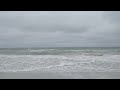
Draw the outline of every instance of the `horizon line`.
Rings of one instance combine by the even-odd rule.
[[[103,47],[104,46],[100,47],[0,47],[0,49],[4,48],[2,49],[7,48],[120,48],[120,47],[105,47],[107,46]]]

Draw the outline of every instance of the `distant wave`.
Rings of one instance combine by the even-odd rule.
[[[34,55],[80,55],[93,56],[103,56],[104,54],[103,53],[99,53],[96,51],[97,52],[93,51],[87,50],[89,51],[83,50],[66,50],[52,49],[41,49],[35,50],[29,49],[30,54],[29,52],[29,54]]]
[[[103,56],[105,54],[99,53],[88,53],[83,55],[90,56]]]
[[[60,48],[52,49],[32,49],[28,48],[30,49],[8,49],[10,50],[6,49],[8,50],[4,49],[0,50],[0,54],[9,55],[77,55],[82,56],[80,55],[89,56],[100,56],[109,55],[107,54],[112,55],[117,55],[115,54],[120,55],[120,51],[118,50],[103,49],[58,49]]]

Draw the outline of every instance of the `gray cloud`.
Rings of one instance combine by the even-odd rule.
[[[113,37],[118,37],[119,39],[120,31],[120,11],[107,11],[109,12],[105,12],[104,15],[105,20],[109,23],[110,23],[111,27],[112,26],[110,30],[111,32],[109,33],[115,36]]]
[[[105,12],[104,15],[104,16],[106,19],[107,20],[112,23],[119,24],[120,24],[120,11],[107,11],[109,12]]]
[[[5,27],[13,28],[21,30],[30,32],[30,31],[33,32],[53,32],[58,31],[65,32],[69,33],[70,32],[76,33],[75,32],[79,33],[77,32],[83,32],[87,31],[88,27],[91,27],[89,26],[84,22],[86,21],[83,21],[82,17],[78,18],[80,17],[75,18],[80,14],[78,12],[74,14],[74,12],[70,13],[72,12],[0,12],[1,16],[0,14],[0,26]],[[73,17],[72,15],[73,13]],[[84,23],[81,23],[82,22]]]
[[[25,11],[1,11],[0,14],[0,47],[49,47],[53,47],[60,46],[58,47],[65,46],[74,46],[81,47],[88,46],[86,47],[93,46],[119,46],[120,44],[120,39],[119,41],[120,35],[120,12],[113,12],[87,11],[68,11],[70,12],[64,11],[57,11],[59,12],[53,11],[29,11],[31,12]]]

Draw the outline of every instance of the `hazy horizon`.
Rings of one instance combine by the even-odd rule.
[[[12,49],[17,48],[19,49],[20,48],[39,48],[37,49],[42,48],[120,48],[120,47],[2,47],[4,48],[0,47],[0,49],[9,48],[14,48]]]

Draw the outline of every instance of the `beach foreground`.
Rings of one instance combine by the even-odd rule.
[[[68,73],[58,73],[44,72],[38,72],[40,73],[36,72],[12,72],[14,73],[10,72],[5,72],[7,73],[0,73],[0,79],[120,79],[120,72],[82,72]]]
[[[40,73],[36,72],[12,72],[14,73],[10,72],[6,72],[4,73],[0,73],[0,79],[70,79],[70,77],[67,77],[56,73],[44,72],[38,72]]]

